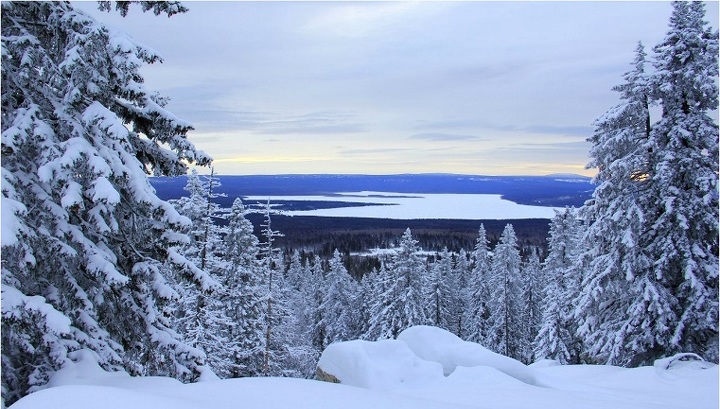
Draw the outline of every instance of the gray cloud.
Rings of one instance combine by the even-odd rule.
[[[556,152],[565,151],[575,151],[588,152],[589,143],[584,141],[573,141],[571,142],[550,142],[528,143],[515,143],[500,147],[495,150],[513,151],[517,151],[516,152],[524,150],[531,151],[552,151]]]
[[[441,133],[420,133],[409,136],[408,139],[420,140],[439,141],[476,141],[487,140],[487,139],[472,135],[453,134]]]
[[[258,121],[256,129],[259,133],[266,134],[325,134],[330,133],[334,134],[351,133],[356,133],[365,130],[365,126],[355,121],[354,115],[342,112],[325,111],[323,112],[314,112],[295,117],[289,117],[281,118],[280,115],[275,115],[274,118],[262,121]]]
[[[521,130],[532,133],[551,134],[556,134],[570,136],[579,136],[588,137],[592,135],[594,128],[591,126],[563,126],[541,125],[533,125],[520,128]]]
[[[381,154],[390,153],[411,152],[415,152],[415,149],[405,148],[360,148],[358,149],[347,149],[339,151],[338,150],[338,154],[343,155],[360,155]]]
[[[450,159],[480,157],[477,170],[519,167],[528,168],[534,162],[585,162],[588,144],[579,141],[592,135],[592,121],[619,100],[616,92],[611,91],[630,67],[636,42],[642,40],[648,51],[664,37],[672,7],[666,2],[401,2],[397,3],[299,2],[189,2],[190,12],[167,19],[141,13],[136,7],[128,18],[95,11],[96,3],[72,3],[161,53],[166,62],[143,69],[147,87],[173,98],[167,109],[196,126],[197,146],[214,156],[252,157],[244,167],[224,161],[222,172],[270,172],[263,159],[262,143],[279,140],[287,143],[272,143],[272,155],[287,158],[343,154],[349,156],[322,169],[341,172],[353,164],[382,168],[394,159],[419,162],[415,169],[432,172],[438,157]],[[718,2],[707,2],[707,21],[718,27]],[[283,173],[292,161],[272,161],[273,173]],[[334,149],[328,143],[331,135],[337,135],[347,147]],[[417,149],[429,141],[446,152]],[[291,170],[303,171],[314,163],[305,161]]]
[[[194,124],[197,130],[208,131],[229,131],[233,130],[250,131],[260,134],[278,135],[289,134],[328,134],[332,133],[339,134],[362,132],[366,127],[362,124],[351,114],[339,112],[317,112],[296,116],[288,115],[281,112],[271,112],[251,109],[213,108],[198,108],[192,112],[191,117],[187,119]]]
[[[456,129],[479,128],[490,128],[491,126],[488,122],[473,118],[456,118],[454,119],[447,119],[425,120],[419,121],[415,126],[414,124],[413,129],[431,131],[435,130]]]
[[[592,126],[576,125],[561,126],[553,125],[536,124],[530,125],[502,125],[490,123],[482,120],[469,118],[459,118],[457,119],[451,119],[425,122],[415,125],[413,129],[424,130],[465,129],[475,129],[487,131],[498,131],[509,132],[516,131],[541,134],[554,135],[561,135],[577,137],[588,137],[592,135],[594,129]],[[411,136],[414,139],[426,139],[435,140],[432,136],[437,136],[439,140],[453,140],[452,137],[457,136],[459,140],[487,140],[490,138],[483,138],[464,135],[437,133],[422,133]],[[442,135],[446,135],[448,137],[443,139]],[[416,135],[424,135],[420,137],[416,137]]]

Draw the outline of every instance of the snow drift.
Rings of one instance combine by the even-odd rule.
[[[652,366],[629,369],[604,365],[560,365],[548,360],[528,366],[489,351],[479,345],[465,342],[441,329],[421,326],[407,329],[396,340],[343,342],[328,346],[318,365],[335,376],[342,384],[290,378],[248,378],[204,381],[193,384],[184,384],[167,377],[132,377],[122,372],[109,373],[98,367],[96,354],[88,351],[76,351],[63,369],[55,373],[46,388],[23,398],[10,407],[14,409],[94,409],[101,405],[105,409],[146,408],[151,409],[227,409],[241,407],[272,409],[302,408],[315,409],[415,409],[528,408],[545,409],[568,408],[597,409],[709,409],[718,407],[718,367],[690,354],[682,354],[658,361]]]
[[[405,342],[394,340],[384,340],[373,342],[361,340],[356,340],[331,344],[325,349],[318,363],[318,371],[330,375],[342,384],[377,390],[389,390],[405,385],[439,381],[443,376],[443,369],[440,364],[421,359],[410,350]]]
[[[400,333],[397,339],[406,343],[412,352],[420,358],[441,364],[445,375],[453,374],[457,367],[471,367],[484,366],[492,368],[509,376],[531,385],[536,385],[537,381],[530,368],[516,360],[493,352],[476,343],[463,341],[455,335],[439,328],[428,326],[414,326]]]
[[[560,365],[557,361],[543,360],[533,365],[527,366],[516,360],[493,352],[476,343],[464,341],[448,331],[431,326],[415,326],[402,331],[395,340],[339,342],[328,346],[318,362],[319,371],[328,374],[341,384],[381,391],[391,391],[396,393],[470,407],[523,408],[530,406],[537,408],[716,408],[718,392],[718,367],[693,354],[682,354],[657,361],[654,366],[629,369],[604,365]]]
[[[397,340],[384,340],[373,342],[359,340],[335,343],[328,346],[321,356],[318,365],[319,372],[330,375],[342,384],[380,390],[387,390],[430,382],[437,382],[454,373],[458,367],[487,367],[527,384],[536,385],[536,380],[530,368],[520,362],[493,352],[476,343],[466,342],[449,332],[439,328],[428,326],[415,326],[405,330],[398,335]]]

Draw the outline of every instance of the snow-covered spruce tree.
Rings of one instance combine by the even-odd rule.
[[[379,269],[375,269],[363,275],[360,282],[358,293],[356,298],[357,318],[357,324],[356,328],[357,334],[357,339],[369,339],[368,334],[373,317],[373,312],[379,298],[380,274]]]
[[[211,170],[211,174],[206,176],[200,176],[195,168],[188,177],[184,189],[189,195],[169,202],[183,215],[189,218],[192,224],[189,234],[190,242],[184,249],[186,257],[191,258],[201,270],[205,270],[213,262],[218,260],[212,260],[213,256],[220,251],[221,238],[226,232],[223,228],[216,224],[214,220],[222,217],[221,207],[212,200],[226,195],[215,192],[221,185],[219,180],[214,174],[214,169]]]
[[[545,261],[542,270],[543,281],[545,282],[542,304],[542,315],[538,333],[534,339],[533,347],[535,359],[547,358],[556,360],[563,364],[579,362],[582,349],[575,333],[577,329],[574,304],[576,299],[580,293],[580,274],[577,269],[578,259],[580,252],[582,229],[575,210],[567,208],[562,212],[556,212],[555,217],[551,220],[548,241],[548,256]]]
[[[317,362],[323,350],[315,345],[315,325],[322,300],[322,292],[323,278],[322,273],[317,274],[313,267],[302,262],[300,252],[296,250],[292,254],[288,268],[286,281],[289,292],[290,309],[293,313],[298,330],[297,339],[307,353],[298,356],[298,372],[305,378],[311,378],[315,376]]]
[[[695,352],[717,361],[718,196],[717,190],[718,128],[708,114],[717,107],[718,34],[706,28],[702,3],[675,2],[667,36],[655,49],[655,71],[646,81],[637,67],[626,76],[627,83],[621,88],[624,109],[617,109],[615,128],[605,117],[601,119],[594,139],[591,166],[599,167],[598,179],[606,188],[597,193],[587,207],[591,236],[587,242],[595,245],[583,259],[590,267],[583,286],[585,295],[579,299],[578,317],[584,317],[581,328],[583,334],[590,335],[589,353],[600,361],[629,365],[649,363],[658,357],[679,352]],[[662,109],[662,118],[650,127],[648,121],[633,113],[645,107],[648,93],[651,103],[658,103]],[[606,150],[602,146],[612,146],[621,137],[634,143],[624,150]],[[612,236],[607,241],[593,242],[602,229]]]
[[[578,299],[575,315],[579,324],[579,335],[585,340],[588,355],[596,360],[618,364],[629,364],[634,355],[633,348],[628,348],[631,339],[653,333],[661,338],[669,339],[668,334],[662,335],[662,331],[668,331],[667,321],[674,313],[672,296],[657,282],[647,283],[651,286],[659,285],[652,290],[658,297],[651,296],[650,300],[655,306],[647,316],[657,324],[653,330],[637,325],[643,317],[627,315],[627,310],[634,301],[650,294],[642,294],[637,283],[652,273],[652,263],[647,253],[645,237],[648,216],[645,209],[651,198],[647,191],[651,172],[649,136],[650,137],[649,89],[645,69],[645,51],[639,43],[631,70],[624,75],[626,82],[613,90],[620,92],[621,103],[611,109],[596,121],[594,134],[589,140],[592,144],[590,155],[593,159],[588,166],[599,168],[595,180],[597,186],[591,199],[581,211],[588,224],[588,228],[583,239],[585,252],[578,261],[583,275],[582,292]],[[568,269],[565,262],[559,262],[562,271],[555,269],[552,248],[547,267],[554,269],[546,274],[550,277]],[[650,344],[639,349],[656,348]]]
[[[263,313],[265,307],[264,288],[261,284],[262,278],[258,261],[259,241],[253,233],[253,224],[245,218],[246,211],[241,199],[236,197],[227,216],[227,232],[223,238],[225,259],[229,264],[228,270],[221,280],[227,294],[226,306],[228,318],[234,323],[230,328],[230,338],[237,349],[234,353],[232,377],[255,376],[262,375],[265,333]]]
[[[326,275],[324,297],[320,306],[322,318],[324,320],[325,336],[324,344],[328,345],[334,342],[351,340],[351,336],[353,295],[356,291],[355,284],[349,274],[344,265],[339,251],[336,249],[329,263],[329,270]]]
[[[2,7],[2,293],[2,395],[8,404],[46,382],[49,374],[67,362],[69,352],[86,347],[94,351],[105,369],[124,369],[134,374],[164,374],[193,380],[204,363],[204,353],[184,343],[170,326],[171,308],[179,295],[168,269],[183,271],[174,278],[191,280],[206,290],[214,285],[213,281],[172,249],[187,238],[180,232],[189,222],[167,203],[157,198],[147,179],[147,173],[158,175],[184,175],[188,163],[207,164],[210,159],[185,138],[191,126],[164,109],[165,99],[146,90],[139,72],[140,65],[159,61],[159,57],[123,34],[114,33],[65,2],[3,2]],[[170,15],[184,10],[178,3],[142,2],[143,8]]]
[[[264,295],[262,315],[264,327],[263,362],[262,376],[288,376],[301,377],[306,366],[307,357],[311,355],[310,343],[305,341],[303,333],[298,326],[296,316],[291,309],[291,302],[290,289],[286,284],[282,251],[274,245],[277,237],[284,236],[278,231],[272,229],[272,206],[268,200],[264,210],[264,222],[261,226],[262,237],[263,241],[259,245],[261,287]]]
[[[483,224],[481,224],[475,247],[472,256],[474,263],[473,267],[468,279],[468,294],[467,308],[465,314],[466,339],[469,341],[479,343],[483,345],[489,345],[488,333],[490,314],[491,290],[490,291],[491,260],[486,231]]]
[[[322,353],[327,345],[325,343],[326,337],[325,320],[323,319],[322,310],[320,307],[324,298],[325,287],[324,282],[324,271],[322,259],[317,255],[315,255],[312,266],[310,266],[309,271],[312,283],[311,290],[311,294],[308,299],[308,309],[305,315],[309,318],[311,324],[309,340],[313,351],[319,357]]]
[[[448,289],[446,299],[447,306],[444,321],[449,331],[458,336],[461,334],[462,317],[464,312],[464,300],[463,296],[465,295],[464,288],[460,285],[464,278],[463,273],[460,269],[459,255],[452,255],[448,253],[450,259],[448,274],[444,280]]]
[[[452,257],[446,246],[442,252],[437,255],[436,260],[429,268],[427,284],[426,288],[427,292],[426,298],[426,313],[431,325],[448,330],[450,329],[451,312],[450,305],[452,303],[451,294],[451,289],[457,286],[450,283],[454,278],[453,272]]]
[[[465,249],[461,249],[456,260],[455,267],[455,271],[458,282],[458,287],[452,291],[457,298],[458,302],[456,315],[454,319],[456,331],[453,331],[457,336],[465,340],[467,336],[466,313],[468,309],[471,294],[469,287],[469,278],[471,271],[470,255]]]
[[[206,352],[208,365],[221,378],[231,377],[238,372],[234,362],[239,350],[238,340],[230,333],[235,321],[227,314],[231,311],[227,308],[234,295],[228,292],[228,287],[222,285],[211,292],[199,290],[191,286],[186,285],[182,294],[181,306],[177,315],[179,325],[178,329],[190,344]],[[186,258],[219,283],[223,284],[227,283],[227,276],[231,269],[231,264],[225,250],[225,243],[221,237],[227,234],[226,229],[217,225],[214,220],[220,216],[220,206],[212,200],[220,196],[214,192],[221,184],[212,171],[209,176],[200,176],[194,168],[187,180],[185,188],[189,196],[170,201],[179,213],[189,218],[192,223],[189,233],[189,242],[178,249]]]
[[[285,282],[290,294],[289,305],[291,311],[293,312],[298,323],[304,323],[308,321],[305,315],[312,292],[310,288],[311,284],[308,269],[302,262],[302,258],[298,250],[294,250],[290,257],[288,267],[285,274],[286,278]],[[307,328],[306,324],[303,328]]]
[[[638,356],[631,363],[646,363],[659,356],[679,352],[695,352],[717,362],[718,346],[718,126],[709,114],[718,108],[718,30],[712,31],[705,20],[705,10],[702,2],[674,2],[669,28],[664,40],[655,47],[655,72],[650,81],[654,97],[662,109],[662,116],[650,131],[651,165],[647,193],[649,197],[646,217],[650,224],[647,230],[647,250],[652,261],[652,270],[635,278],[645,298],[632,304],[629,314],[635,317],[635,326],[645,330],[629,342]],[[668,302],[660,304],[655,300],[664,298],[669,291]]]
[[[517,242],[517,238],[512,224],[508,224],[504,229],[499,241],[494,250],[491,267],[492,274],[490,278],[492,297],[490,308],[488,335],[488,342],[485,346],[494,351],[509,357],[520,359],[522,322],[522,297],[521,258]]]
[[[522,330],[521,353],[521,361],[528,364],[534,362],[536,357],[533,348],[533,342],[538,334],[542,318],[542,303],[544,291],[540,258],[538,253],[538,249],[533,247],[530,250],[526,260],[523,264],[521,273],[522,277]]]
[[[384,319],[392,300],[385,296],[395,281],[395,276],[386,266],[385,262],[381,260],[381,265],[379,270],[371,275],[363,278],[364,281],[369,280],[367,284],[371,295],[370,302],[365,301],[368,311],[367,316],[369,319],[366,327],[361,335],[361,339],[374,341],[383,338],[388,338],[392,336],[382,335],[391,333],[388,322]]]
[[[284,346],[279,339],[278,328],[285,312],[282,298],[280,297],[282,288],[280,284],[282,280],[280,250],[274,247],[274,243],[277,237],[283,236],[280,232],[272,229],[272,211],[269,199],[264,210],[264,222],[261,226],[263,242],[259,246],[261,281],[264,297],[264,305],[262,315],[264,329],[263,354],[263,366],[262,375],[267,376],[278,374],[282,369],[279,363],[282,358]]]
[[[558,279],[554,277],[545,288],[545,299],[543,303],[543,312],[541,326],[533,344],[535,359],[552,359],[564,364],[570,363],[572,359],[571,348],[571,343],[572,336],[565,325],[565,319],[562,306],[563,292]]]
[[[370,309],[366,309],[367,305],[364,299],[362,299],[364,288],[363,290],[361,282],[350,275],[351,291],[349,297],[350,309],[347,315],[347,319],[349,320],[348,331],[348,339],[353,340],[360,339],[367,329],[367,318],[363,323],[362,319],[367,317],[367,313]]]
[[[408,228],[403,235],[388,268],[388,276],[389,280],[387,287],[378,301],[379,308],[369,331],[370,334],[376,334],[378,338],[394,338],[403,330],[414,325],[427,325],[429,321],[425,312],[423,299],[425,282],[424,275],[426,270],[425,263],[419,255],[418,242],[412,236],[411,230]]]
[[[295,292],[299,294],[306,288],[308,279],[308,272],[306,266],[303,265],[301,256],[299,250],[294,250],[290,257],[288,268],[286,273],[287,281],[287,285]],[[300,294],[295,301],[300,302],[302,301]]]

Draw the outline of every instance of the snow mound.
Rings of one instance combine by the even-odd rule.
[[[382,340],[374,342],[361,340],[334,343],[328,346],[323,353],[318,363],[319,373],[324,372],[343,384],[376,390],[389,390],[405,385],[431,382],[443,379],[443,369],[440,364],[423,360],[414,354],[404,342],[396,340]]]
[[[525,365],[518,361],[491,351],[476,343],[464,341],[455,335],[445,330],[436,327],[426,326],[414,326],[405,330],[398,335],[397,339],[404,342],[415,355],[425,360],[442,364],[444,375],[450,375],[459,367],[468,367],[487,366],[530,385],[538,385],[532,370]]]
[[[389,390],[416,385],[442,381],[445,377],[456,373],[458,368],[480,368],[474,371],[462,371],[462,375],[450,377],[456,379],[464,377],[467,373],[482,374],[481,378],[486,379],[505,378],[511,381],[534,385],[539,385],[531,369],[518,361],[493,352],[478,344],[464,341],[446,330],[429,326],[414,326],[401,332],[396,340],[364,341],[360,340],[334,343],[326,348],[318,362],[318,377],[324,380],[375,390]]]
[[[98,386],[109,386],[135,390],[160,388],[165,387],[176,387],[183,384],[176,379],[163,376],[154,376],[134,377],[124,371],[107,371],[99,365],[100,358],[97,353],[88,349],[82,349],[68,353],[69,360],[64,363],[62,368],[51,375],[49,381],[40,389],[45,389],[63,386],[77,385]],[[216,381],[220,379],[209,367],[201,367],[199,382],[205,382]],[[102,388],[93,390],[102,391]]]
[[[44,386],[48,388],[69,385],[102,385],[107,383],[111,383],[118,379],[130,378],[130,375],[125,372],[108,372],[102,369],[98,363],[99,359],[98,355],[94,352],[88,349],[82,349],[80,350],[68,353],[69,360],[64,364],[62,369],[56,372],[50,377],[49,382]]]
[[[48,382],[43,389],[65,386],[76,386],[80,385],[104,387],[109,386],[135,390],[171,386],[178,386],[182,383],[175,379],[167,377],[132,377],[127,372],[121,371],[110,372],[105,370],[98,364],[99,358],[96,353],[88,349],[82,349],[68,354],[69,360],[64,364],[62,369],[53,373]],[[102,393],[103,388],[96,388],[91,390]]]
[[[541,359],[539,360],[534,362],[529,365],[529,367],[536,368],[543,368],[557,366],[562,365],[558,360],[548,359]]]
[[[694,369],[699,370],[708,369],[716,366],[715,364],[708,362],[698,355],[693,353],[680,353],[673,356],[656,360],[653,366],[659,370],[673,370],[688,369],[692,370]]]

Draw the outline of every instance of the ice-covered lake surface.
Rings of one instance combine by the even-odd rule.
[[[396,219],[402,220],[423,219],[503,220],[510,219],[548,219],[553,217],[556,211],[562,208],[518,204],[512,201],[503,199],[501,195],[491,194],[435,194],[362,191],[363,192],[344,192],[331,195],[295,196],[249,196],[242,199],[248,205],[268,202],[324,202],[360,203],[364,205],[353,207],[348,206],[310,210],[292,210],[283,213],[292,216],[311,216]]]

